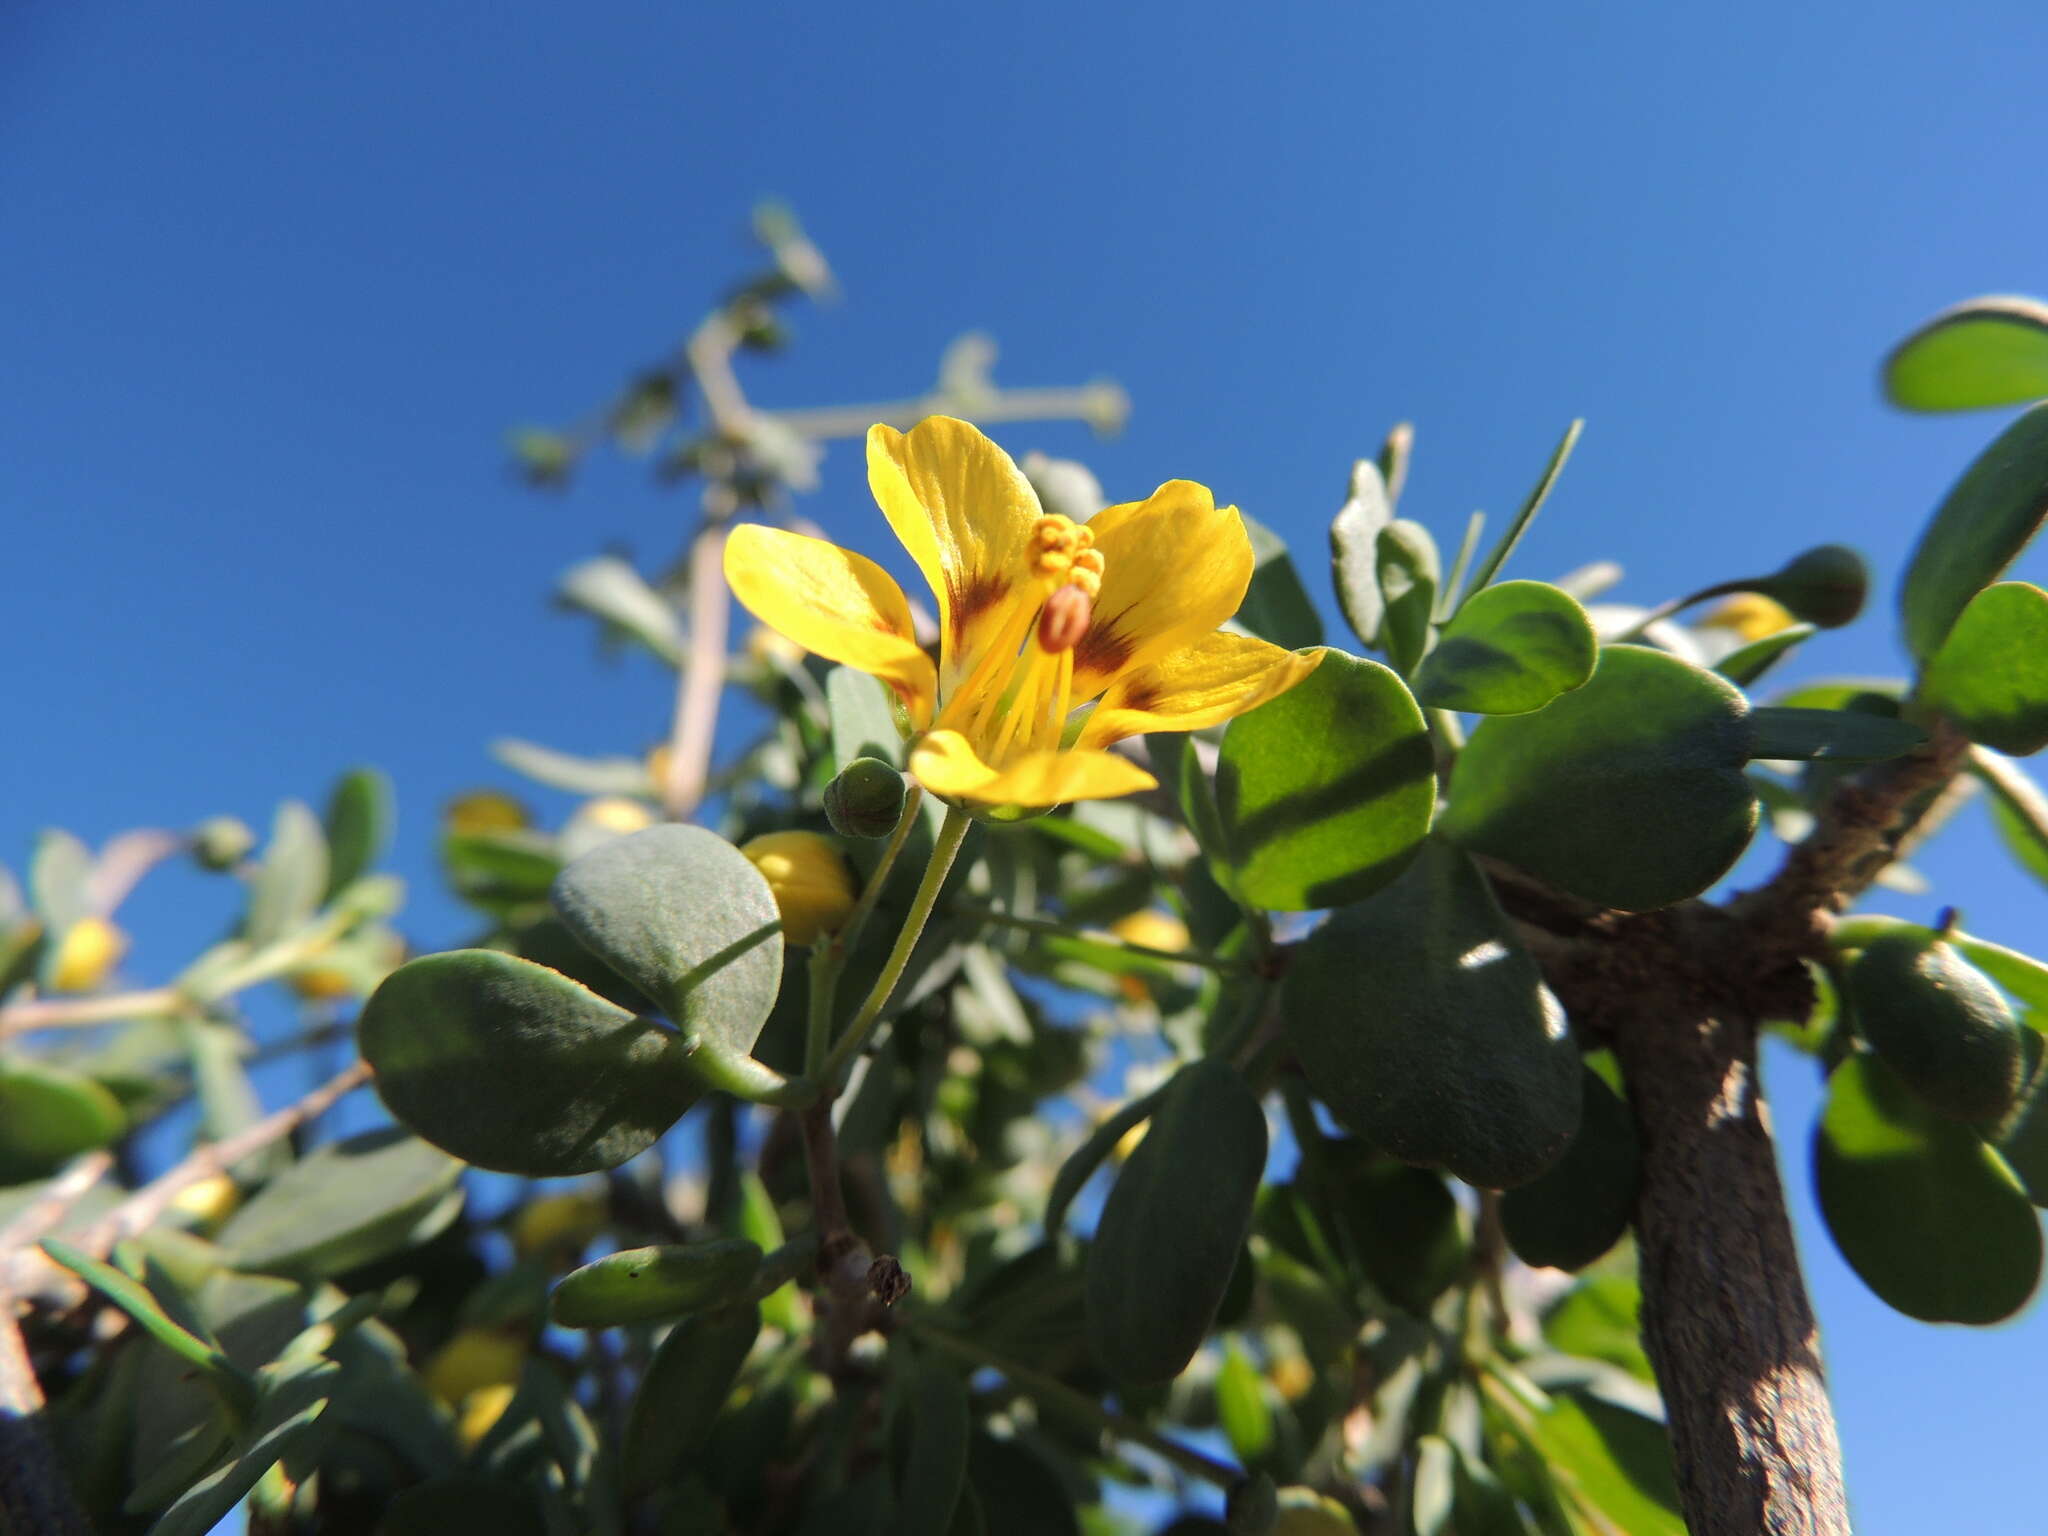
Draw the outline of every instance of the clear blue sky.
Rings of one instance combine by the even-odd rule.
[[[39,825],[63,824],[90,838],[232,810],[260,823],[283,794],[318,795],[340,766],[373,758],[398,778],[418,938],[460,938],[429,858],[433,806],[461,786],[506,781],[482,745],[507,732],[582,751],[637,750],[662,731],[666,686],[650,666],[602,667],[544,597],[560,567],[614,540],[653,561],[673,549],[687,508],[614,465],[557,501],[511,485],[499,457],[508,424],[568,419],[680,334],[745,256],[744,212],[764,192],[790,199],[836,267],[847,299],[802,320],[796,353],[749,375],[764,404],[815,404],[916,391],[950,336],[990,328],[1013,384],[1121,379],[1137,406],[1127,434],[1098,448],[1079,427],[1015,431],[1009,444],[1086,455],[1116,495],[1196,477],[1317,553],[1348,464],[1402,416],[1420,427],[1408,506],[1450,540],[1471,508],[1510,509],[1570,416],[1590,421],[1578,458],[1515,567],[1534,576],[1614,555],[1640,598],[1764,567],[1822,538],[1859,544],[1890,583],[1926,511],[1998,421],[1903,419],[1878,404],[1872,370],[1886,345],[1935,308],[1978,291],[2048,291],[2048,204],[2039,196],[2048,15],[2039,5],[1623,6],[993,6],[104,4],[19,0],[0,9],[0,489],[9,639],[0,857],[19,866]],[[1868,1297],[1812,1223],[1804,1147],[1813,1091],[1805,1063],[1773,1057],[1771,1079],[1865,1536],[2031,1526],[2048,1323],[1975,1333],[1910,1324]],[[1923,863],[1970,898],[1971,928],[2041,952],[2048,896],[2007,871],[1975,812]],[[189,954],[220,916],[169,877],[134,906],[143,978]],[[881,544],[854,453],[836,452],[804,510],[850,540]],[[1807,672],[1896,669],[1883,613],[1811,647]]]

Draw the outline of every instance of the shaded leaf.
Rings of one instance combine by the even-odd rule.
[[[322,1145],[275,1177],[228,1219],[215,1241],[240,1268],[304,1277],[338,1274],[409,1246],[429,1219],[445,1213],[442,1225],[456,1213],[449,1206],[462,1165],[437,1148],[393,1126]]]
[[[1597,641],[1590,621],[1577,602],[1557,588],[1535,581],[1510,581],[1486,588],[1463,603],[1416,674],[1416,697],[1427,706],[1486,714],[1520,714],[1543,708],[1558,696],[1581,686],[1591,677],[1597,660]]]
[[[2013,756],[2026,756],[2048,745],[2048,593],[2026,582],[2001,582],[1986,588],[1969,601],[1926,669],[1919,690],[1921,701],[1950,718],[1971,740]]]
[[[1322,623],[1294,566],[1284,541],[1263,525],[1246,515],[1242,520],[1254,553],[1255,565],[1248,589],[1233,621],[1236,627],[1287,649],[1302,649],[1323,643]]]
[[[1750,710],[1749,720],[1755,734],[1749,751],[1753,758],[1768,760],[1799,760],[1878,761],[1902,755],[1927,741],[1925,730],[1906,721],[1853,709],[1819,709],[1763,707]]]

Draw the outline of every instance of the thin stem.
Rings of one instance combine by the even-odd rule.
[[[39,999],[18,1003],[0,1010],[0,1038],[33,1030],[79,1027],[133,1020],[171,1017],[190,1008],[192,1001],[174,988],[166,988],[78,998]]]
[[[731,597],[722,569],[726,530],[720,523],[705,527],[693,543],[690,560],[689,641],[687,657],[679,677],[667,775],[661,789],[664,811],[672,820],[684,820],[694,813],[704,796],[720,698],[724,687]]]
[[[904,1324],[922,1340],[971,1365],[994,1370],[1043,1405],[1090,1424],[1110,1436],[1147,1449],[1180,1470],[1228,1492],[1244,1480],[1243,1471],[1165,1437],[1136,1420],[1106,1408],[1092,1398],[1053,1377],[1031,1368],[990,1354],[978,1346],[915,1319],[906,1319]]]
[[[1170,950],[1117,938],[1111,935],[1081,932],[1055,920],[1021,916],[982,903],[954,903],[953,912],[1026,932],[1073,939],[1104,948],[1111,948],[1134,956],[1174,963],[1189,964],[1227,975],[1244,975],[1250,968],[1240,961],[1196,949]]]
[[[924,796],[923,787],[910,780],[899,820],[846,922],[833,937],[828,947],[842,960],[852,949],[875,906],[892,868],[916,824]]]
[[[837,1094],[840,1079],[854,1056],[861,1050],[908,964],[912,952],[931,915],[945,881],[972,821],[958,806],[949,806],[936,838],[931,857],[903,927],[882,970],[857,1015],[827,1057],[816,1089],[826,1103]]]
[[[803,1075],[817,1082],[824,1063],[837,996],[837,986],[846,961],[868,919],[922,808],[923,788],[912,781],[908,786],[899,820],[846,922],[823,944],[814,949],[809,973],[810,991]]]

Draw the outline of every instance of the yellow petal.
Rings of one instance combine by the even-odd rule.
[[[1250,710],[1291,688],[1314,670],[1325,653],[1320,649],[1298,654],[1247,636],[1215,632],[1152,663],[1122,672],[1087,719],[1077,741],[1081,747],[1101,747],[1126,737],[1156,731],[1191,731],[1217,724]]]
[[[1236,507],[1216,508],[1209,489],[1190,481],[1170,481],[1143,502],[1116,505],[1098,514],[1088,525],[1106,564],[1090,630],[1075,648],[1075,699],[1095,697],[1121,670],[1148,665],[1217,629],[1241,604],[1253,570],[1254,556]]]
[[[904,434],[879,423],[870,430],[867,447],[870,488],[891,526],[929,582],[941,609],[941,677],[949,694],[965,669],[1002,627],[1009,600],[1026,584],[1034,525],[1043,514],[1035,493],[1008,454],[967,422],[934,415]],[[1031,589],[1033,603],[1043,594]]]
[[[1128,760],[1115,754],[1092,750],[1040,751],[1025,754],[1000,771],[985,764],[960,732],[936,731],[925,735],[911,755],[910,772],[925,788],[943,798],[992,805],[1049,807],[1075,800],[1116,797],[1153,787],[1157,780]]]
[[[928,721],[935,694],[935,677],[930,660],[916,643],[908,601],[894,579],[875,562],[828,542],[756,524],[734,527],[725,546],[725,575],[736,596],[759,619],[808,651],[878,677],[894,688],[919,726]]]

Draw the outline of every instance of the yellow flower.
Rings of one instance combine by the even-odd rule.
[[[490,1387],[517,1383],[528,1352],[526,1340],[521,1336],[479,1328],[467,1328],[455,1334],[429,1359],[421,1374],[430,1394],[453,1408],[474,1392]]]
[[[126,952],[129,942],[125,933],[108,919],[90,915],[72,924],[60,942],[49,973],[50,990],[64,992],[92,991],[103,983]]]
[[[519,1209],[512,1226],[514,1248],[523,1258],[553,1253],[572,1254],[579,1252],[601,1231],[608,1218],[608,1203],[602,1195],[584,1192],[537,1197]]]
[[[1146,908],[1130,913],[1112,923],[1110,931],[1114,936],[1127,942],[1165,951],[1184,951],[1190,943],[1190,934],[1185,924],[1178,918],[1154,908]]]
[[[1108,507],[1083,524],[1044,509],[1010,457],[966,422],[933,416],[905,434],[879,424],[867,436],[869,484],[887,520],[931,586],[941,614],[938,667],[915,640],[909,602],[896,582],[875,562],[826,542],[759,525],[738,526],[726,543],[725,570],[736,596],[764,622],[811,652],[878,677],[895,691],[915,735],[909,771],[931,793],[968,806],[1042,808],[1077,799],[1115,797],[1152,786],[1152,776],[1106,747],[1119,739],[1152,731],[1186,731],[1220,723],[1281,693],[1307,675],[1320,660],[1217,629],[1242,603],[1255,560],[1240,515],[1193,481],[1169,481],[1144,501]]]
[[[531,824],[530,817],[522,803],[508,794],[495,790],[484,789],[463,794],[450,801],[445,810],[446,829],[451,835],[466,836],[523,829]]]
[[[836,931],[857,903],[852,874],[833,839],[812,832],[788,831],[762,835],[741,846],[740,851],[758,868],[769,885],[781,916],[785,941],[798,945],[810,945],[821,935]]]
[[[1700,626],[1727,629],[1745,643],[1753,642],[1780,632],[1798,622],[1792,613],[1774,599],[1761,593],[1739,593],[1728,598],[1697,621]]]

